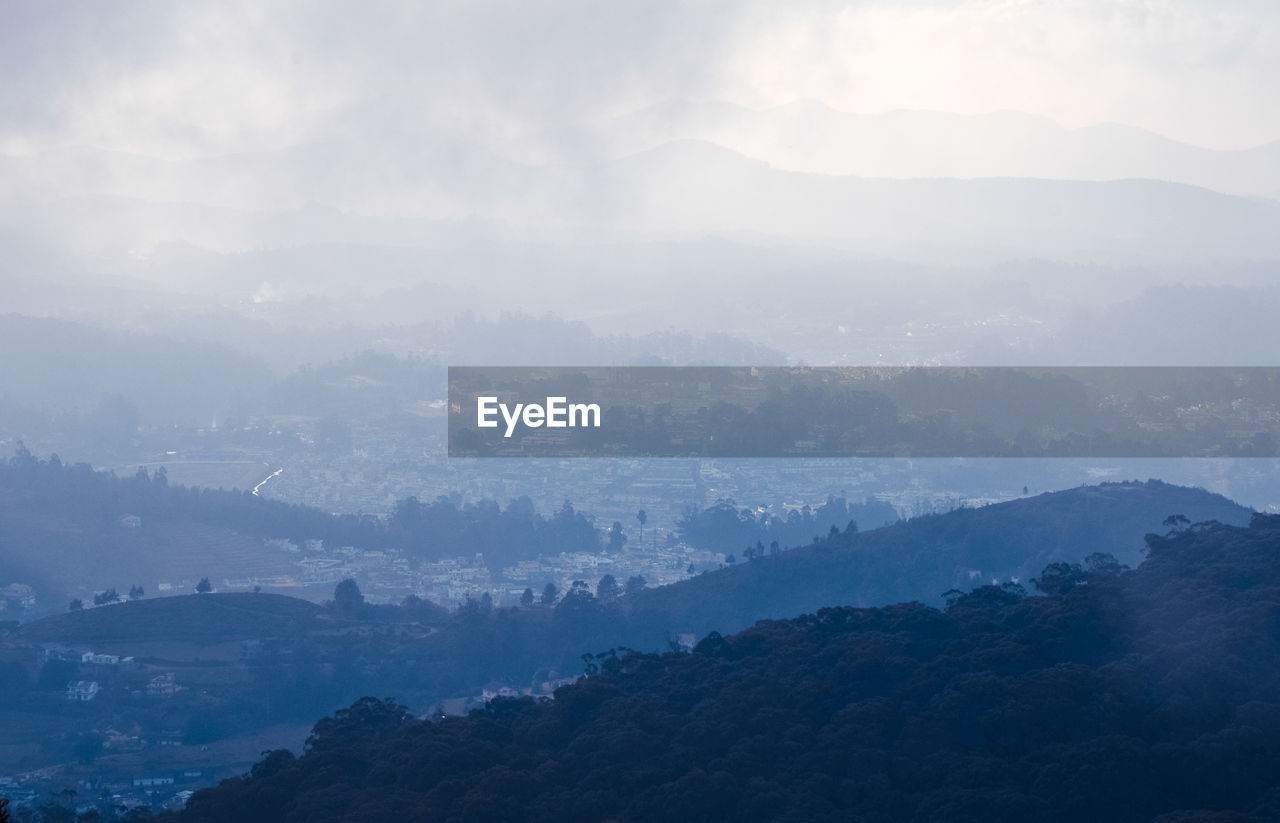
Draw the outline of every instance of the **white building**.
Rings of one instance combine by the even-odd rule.
[[[148,696],[157,697],[171,697],[176,694],[179,688],[176,682],[175,673],[169,672],[157,676],[151,679],[148,684],[146,690]]]
[[[68,683],[66,694],[68,700],[79,702],[87,702],[92,700],[96,696],[100,689],[99,684],[95,681],[74,681]]]

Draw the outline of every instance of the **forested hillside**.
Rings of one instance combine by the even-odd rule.
[[[987,506],[916,518],[881,529],[834,534],[811,545],[774,555],[765,550],[735,566],[645,593],[644,608],[662,614],[669,625],[686,632],[735,631],[766,617],[783,618],[833,605],[871,606],[915,600],[940,606],[948,590],[966,591],[991,581],[1025,583],[1048,564],[1061,561],[1078,562],[1093,551],[1114,554],[1122,563],[1137,565],[1144,534],[1158,530],[1169,515],[1181,514],[1192,522],[1211,521],[1242,525],[1249,521],[1249,510],[1215,494],[1153,480],[1145,483],[1110,483],[1076,488]]]
[[[1280,517],[1258,515],[1247,528],[1203,523],[1148,538],[1146,559],[1132,572],[1101,553],[1082,564],[1053,564],[1038,580],[1048,597],[1027,597],[1015,587],[985,587],[958,598],[943,612],[917,603],[870,609],[835,608],[701,641],[692,653],[604,655],[591,661],[597,673],[544,701],[499,699],[464,718],[417,720],[390,701],[366,699],[316,725],[302,757],[272,751],[246,776],[194,795],[182,821],[669,821],[1026,821],[1206,821],[1256,823],[1280,819],[1280,633]]]

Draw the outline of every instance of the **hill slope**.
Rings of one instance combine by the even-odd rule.
[[[1248,529],[1217,525],[1150,540],[1150,555],[1136,572],[1120,572],[1103,564],[1064,572],[1073,581],[1051,597],[1024,598],[992,586],[973,592],[943,613],[917,604],[874,609],[828,609],[798,619],[760,625],[733,638],[708,637],[692,653],[605,658],[599,675],[557,691],[554,702],[498,699],[466,718],[415,721],[392,703],[366,699],[316,725],[303,757],[273,751],[246,776],[194,796],[181,821],[565,820],[670,821],[1030,821],[1266,821],[1280,816],[1280,782],[1273,765],[1280,756],[1280,638],[1273,628],[1280,609],[1280,518],[1259,516]]]
[[[949,589],[967,590],[993,580],[1026,582],[1049,563],[1064,561],[1079,562],[1093,552],[1111,553],[1126,565],[1138,564],[1144,534],[1165,531],[1161,524],[1170,514],[1182,514],[1194,522],[1214,520],[1237,525],[1248,523],[1250,511],[1216,494],[1150,480],[1145,483],[1113,483],[1055,492],[983,507],[918,518],[874,531],[836,536],[817,544],[703,575],[681,583],[645,592],[642,608],[662,614],[669,627],[685,632],[736,631],[761,619],[787,617],[833,605],[870,606],[909,601],[940,604]]]
[[[17,634],[19,640],[30,642],[96,643],[107,642],[118,644],[163,640],[221,642],[299,635],[317,627],[316,618],[322,611],[321,607],[301,599],[271,594],[247,593],[211,594],[180,597],[167,597],[116,604],[96,609],[56,615],[22,625]]]

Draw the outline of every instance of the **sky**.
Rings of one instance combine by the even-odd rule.
[[[308,142],[428,132],[491,145],[538,141],[567,128],[675,99],[725,101],[758,110],[811,99],[840,110],[864,113],[917,109],[973,114],[1009,109],[1047,116],[1070,128],[1116,121],[1210,148],[1247,148],[1280,138],[1280,5],[1269,0],[1037,0],[802,2],[599,3],[593,0],[418,2],[145,2],[11,2],[0,8],[0,154],[25,154],[74,145],[177,159],[279,149]]]

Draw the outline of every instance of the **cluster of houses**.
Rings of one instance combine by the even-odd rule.
[[[87,665],[109,666],[114,667],[131,665],[135,662],[135,658],[131,656],[122,657],[117,655],[95,653],[82,647],[73,647],[54,643],[41,646],[39,662],[60,661],[71,662]]]
[[[42,662],[59,661],[70,662],[86,666],[95,666],[119,668],[137,665],[135,657],[96,653],[82,647],[75,647],[54,643],[42,645],[38,658]],[[145,687],[146,696],[167,698],[176,695],[181,689],[174,672],[165,672],[152,677]],[[101,692],[101,684],[95,680],[73,680],[68,683],[65,695],[68,700],[74,702],[90,702]]]
[[[76,783],[75,793],[87,799],[75,806],[74,813],[82,819],[92,812],[108,808],[112,811],[160,809],[166,811],[180,811],[194,793],[190,788],[173,791],[183,784],[190,786],[204,782],[201,770],[186,770],[165,774],[140,776],[117,781],[97,778]],[[48,798],[54,789],[46,776],[33,773],[24,777],[0,776],[0,796],[10,801],[10,811],[38,805],[42,798]],[[88,799],[97,795],[97,800]]]
[[[166,698],[174,696],[181,690],[181,686],[177,684],[175,674],[171,672],[158,675],[150,679],[146,687],[146,696]],[[94,699],[101,690],[100,685],[97,681],[78,680],[69,682],[65,693],[68,700],[75,702],[88,702]]]

